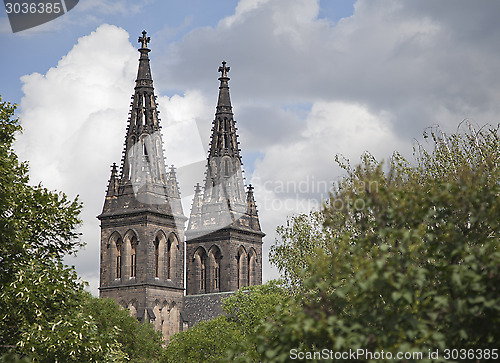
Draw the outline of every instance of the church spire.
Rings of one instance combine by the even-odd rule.
[[[199,233],[205,233],[210,230],[218,230],[231,225],[236,228],[254,228],[249,226],[249,219],[257,219],[255,204],[251,190],[248,201],[245,189],[236,124],[233,116],[228,83],[229,79],[228,74],[230,68],[224,61],[217,71],[221,72],[218,98],[209,149],[203,192],[196,188],[188,231]],[[258,219],[254,227],[257,232],[261,234]]]
[[[238,147],[236,128],[231,105],[228,82],[230,79],[227,75],[231,67],[227,67],[224,60],[218,70],[222,75],[218,78],[220,82],[218,101],[216,108],[215,118],[213,122],[212,132],[210,145],[209,158],[217,157],[221,157],[226,155],[239,160],[241,165],[240,151]]]
[[[227,75],[230,69],[224,60],[218,70],[222,74],[219,78],[220,83],[218,100],[213,124],[207,163],[207,171],[203,196],[204,198],[204,203],[218,203],[231,210],[237,209],[245,205],[244,196],[244,186],[242,172],[241,168],[242,164],[238,146],[236,127],[231,105],[228,82],[229,78]]]
[[[181,215],[183,214],[180,194],[179,187],[176,174],[176,170],[174,166],[175,165],[171,165],[167,180],[167,187],[170,205],[175,216],[176,215]]]
[[[131,107],[122,159],[120,179],[122,183],[133,182],[142,184],[146,182],[158,185],[165,185],[167,179],[159,121],[158,111],[151,72],[149,54],[150,50],[147,46],[150,40],[145,29],[137,40],[141,45],[138,50],[140,54],[136,83],[132,98]]]
[[[183,214],[177,178],[174,168],[168,172],[166,168],[159,116],[158,106],[156,102],[150,65],[148,44],[150,40],[145,30],[138,39],[140,45],[138,49],[140,54],[136,81],[128,118],[124,145],[122,155],[120,172],[113,166],[108,188],[106,200],[101,217],[111,214],[121,209],[130,211],[135,210],[146,210],[172,217],[178,224],[183,226],[185,218]]]
[[[260,228],[252,187],[246,192],[244,183],[237,131],[231,104],[228,81],[228,73],[230,69],[224,61],[217,71],[221,72],[218,99],[212,129],[203,191],[196,187],[188,226],[186,232],[186,253],[188,257],[186,261],[187,281],[186,296],[216,292],[234,291],[244,286],[261,284],[262,278],[261,272],[262,252],[262,239],[265,235]]]

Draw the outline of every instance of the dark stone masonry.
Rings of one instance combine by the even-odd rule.
[[[144,30],[139,40],[141,47],[137,77],[133,95],[120,168],[113,163],[102,213],[98,217],[101,227],[100,296],[112,298],[141,321],[151,323],[162,332],[164,339],[201,321],[211,319],[223,314],[221,304],[224,297],[243,287],[262,284],[262,239],[264,234],[261,230],[252,187],[245,188],[237,131],[231,105],[228,82],[229,67],[222,61],[218,102],[212,129],[204,183],[196,185],[189,221],[184,215],[175,168],[171,166],[168,171],[165,163],[163,142],[160,131],[160,122],[151,74],[148,44],[150,39]]]

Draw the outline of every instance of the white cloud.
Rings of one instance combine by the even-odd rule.
[[[230,28],[235,22],[239,22],[246,14],[256,9],[269,1],[270,0],[240,0],[237,5],[235,9],[235,14],[222,19],[219,24],[219,25]]]
[[[306,120],[306,127],[295,142],[271,145],[266,149],[264,158],[257,162],[251,181],[254,186],[262,227],[268,235],[266,250],[275,237],[274,232],[277,225],[284,224],[288,216],[300,213],[306,213],[313,208],[317,210],[321,207],[321,202],[327,198],[332,186],[344,173],[334,162],[335,155],[340,154],[356,163],[363,152],[372,151],[378,160],[388,159],[395,150],[401,150],[405,145],[391,129],[389,113],[372,114],[365,106],[340,102],[317,102],[313,106]]]

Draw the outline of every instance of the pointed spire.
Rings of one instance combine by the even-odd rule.
[[[148,44],[151,39],[144,30],[138,40],[140,44],[137,76],[128,118],[119,174],[116,165],[113,165],[105,202],[102,213],[98,218],[102,220],[117,213],[131,213],[149,211],[174,219],[174,223],[180,228],[184,229],[184,223],[186,219],[183,213],[176,173],[173,167],[167,173],[162,137],[160,130],[159,112],[154,91],[150,65]]]
[[[257,211],[254,196],[253,189],[254,189],[252,185],[251,184],[248,186],[247,193],[247,213],[250,215],[256,216],[257,215]]]
[[[177,179],[175,165],[171,165],[167,180],[167,192],[168,198],[172,211],[174,215],[183,215],[182,203],[181,200],[178,182]]]
[[[148,54],[150,50],[147,46],[150,40],[145,29],[137,41],[142,45],[138,50],[140,54],[136,84],[132,98],[130,114],[127,127],[127,131],[122,159],[120,179],[122,183],[133,182],[147,182],[159,185],[164,185],[166,180],[166,168],[164,160],[163,147],[160,131],[158,106],[156,102]]]
[[[194,193],[192,205],[191,212],[187,229],[188,230],[196,229],[201,227],[202,204],[201,186],[198,182],[195,187],[195,191]]]
[[[195,191],[193,199],[193,204],[192,213],[199,214],[197,213],[201,213],[201,207],[202,203],[201,196],[201,187],[199,183],[198,182],[195,186]]]
[[[167,181],[169,196],[172,197],[176,198],[180,198],[180,195],[178,183],[176,177],[176,170],[173,164],[172,166],[171,164],[170,169]]]
[[[117,167],[116,163],[113,163],[111,169],[111,175],[109,180],[108,185],[106,196],[107,197],[109,197],[116,196],[118,192],[118,176]]]
[[[229,80],[228,73],[230,69],[224,60],[218,70],[222,74],[219,78],[220,83],[218,100],[212,130],[204,184],[203,193],[199,192],[199,186],[195,191],[190,221],[188,229],[192,236],[198,233],[206,233],[230,226],[249,229],[249,218],[257,218],[255,204],[251,193],[252,217],[247,213],[248,205],[243,176],[236,124],[233,115],[230,98],[228,82]],[[258,225],[258,219],[254,224]]]
[[[238,158],[241,165],[241,160],[240,156],[236,130],[237,130],[233,116],[230,98],[228,82],[230,78],[227,77],[227,73],[230,69],[224,60],[218,70],[223,75],[219,78],[220,84],[218,101],[216,109],[215,118],[213,122],[212,133],[210,145],[210,154],[208,158],[228,155],[228,156]]]
[[[242,164],[238,146],[237,135],[237,130],[231,107],[227,74],[231,67],[226,67],[226,63],[224,60],[218,70],[223,74],[219,78],[220,83],[219,92],[219,96],[214,119],[207,163],[207,170],[204,191],[204,202],[225,203],[224,209],[228,210],[227,203],[231,207],[239,208],[244,207],[245,202],[244,197],[245,192],[241,168]]]
[[[257,231],[261,231],[261,229],[257,211],[253,190],[254,189],[251,183],[248,187],[247,194],[247,214],[249,217],[249,227]]]

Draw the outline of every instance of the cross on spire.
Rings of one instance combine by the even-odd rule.
[[[142,48],[147,48],[147,43],[151,42],[150,41],[150,37],[146,37],[147,32],[144,29],[142,33],[143,36],[138,38],[138,42],[142,44]]]
[[[220,72],[222,73],[221,77],[227,77],[227,72],[231,71],[230,70],[230,67],[226,67],[226,62],[224,61],[222,61],[222,66],[219,67],[218,72]]]

